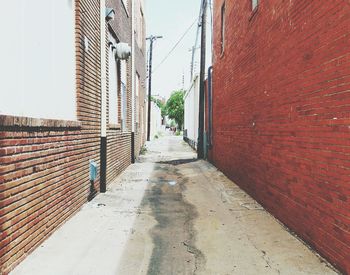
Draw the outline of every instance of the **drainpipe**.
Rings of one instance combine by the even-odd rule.
[[[205,107],[204,109],[205,97],[205,86],[204,80],[205,82],[206,60],[206,27],[207,5],[207,0],[203,0],[202,2],[201,37],[201,48],[200,71],[200,77],[199,108],[199,114],[198,121],[199,125],[198,130],[198,140],[197,151],[198,159],[205,159],[204,136],[204,119],[205,119],[204,115]]]
[[[101,88],[101,126],[100,149],[100,192],[105,194],[106,190],[106,178],[107,156],[107,100],[106,81],[107,77],[106,58],[106,24],[105,15],[106,11],[105,4],[105,0],[100,0],[100,52]]]
[[[208,69],[208,125],[208,149],[211,149],[212,147],[212,80],[213,66],[210,66]]]
[[[131,45],[132,50],[131,48],[132,54],[131,52],[132,64],[132,123],[131,144],[131,163],[135,163],[135,83],[136,70],[135,65],[135,5],[136,1],[132,0],[132,14],[131,18],[132,22],[132,31],[131,40],[132,38]],[[138,107],[137,105],[136,108]]]

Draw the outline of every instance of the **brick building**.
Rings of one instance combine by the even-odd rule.
[[[314,1],[293,0],[289,1],[275,0],[215,0],[214,7],[213,134],[211,155],[213,163],[256,199],[269,211],[342,271],[350,273],[350,185],[350,114],[349,110],[350,94],[350,6],[348,1],[338,0]]]
[[[134,159],[145,140],[145,57],[145,23],[142,0],[68,0],[64,1],[41,0],[28,4],[24,1],[1,3],[0,22],[3,42],[0,47],[1,66],[0,141],[0,274],[6,274],[63,223],[78,211],[81,206],[120,174]],[[114,59],[115,52],[119,42],[129,44],[132,54],[127,60]],[[95,181],[89,181],[89,160],[97,162],[98,174]],[[9,9],[18,11],[17,23],[9,25],[13,20]],[[114,20],[106,17],[111,8],[115,13]]]

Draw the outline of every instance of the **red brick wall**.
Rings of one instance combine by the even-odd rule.
[[[343,271],[350,272],[350,137],[350,1],[338,0],[293,0],[289,1],[275,0],[261,0],[257,12],[251,12],[251,0],[226,1],[226,28],[225,51],[221,56],[220,39],[220,16],[223,0],[216,0],[214,10],[214,84],[213,120],[214,134],[213,163],[261,203],[274,215]]]

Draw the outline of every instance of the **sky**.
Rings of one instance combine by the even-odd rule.
[[[164,37],[154,42],[153,57],[152,93],[152,94],[162,96],[168,98],[173,90],[183,89],[183,74],[185,77],[185,83],[184,88],[188,88],[190,76],[191,52],[190,50],[194,45],[196,37],[197,27],[197,21],[182,41],[168,59],[159,67],[157,67],[180,38],[195,20],[198,20],[201,0],[146,0],[146,22],[147,36],[154,35],[161,35]],[[150,45],[147,40],[147,47]]]

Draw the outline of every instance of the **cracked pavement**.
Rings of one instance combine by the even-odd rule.
[[[20,264],[11,274],[105,274],[223,274],[338,274],[334,269],[287,230],[269,214],[254,200],[208,162],[196,160],[196,153],[178,137],[166,136],[147,144],[148,152],[139,158],[139,162],[131,166],[109,186],[107,193],[98,195],[94,200],[86,204],[81,210]]]

